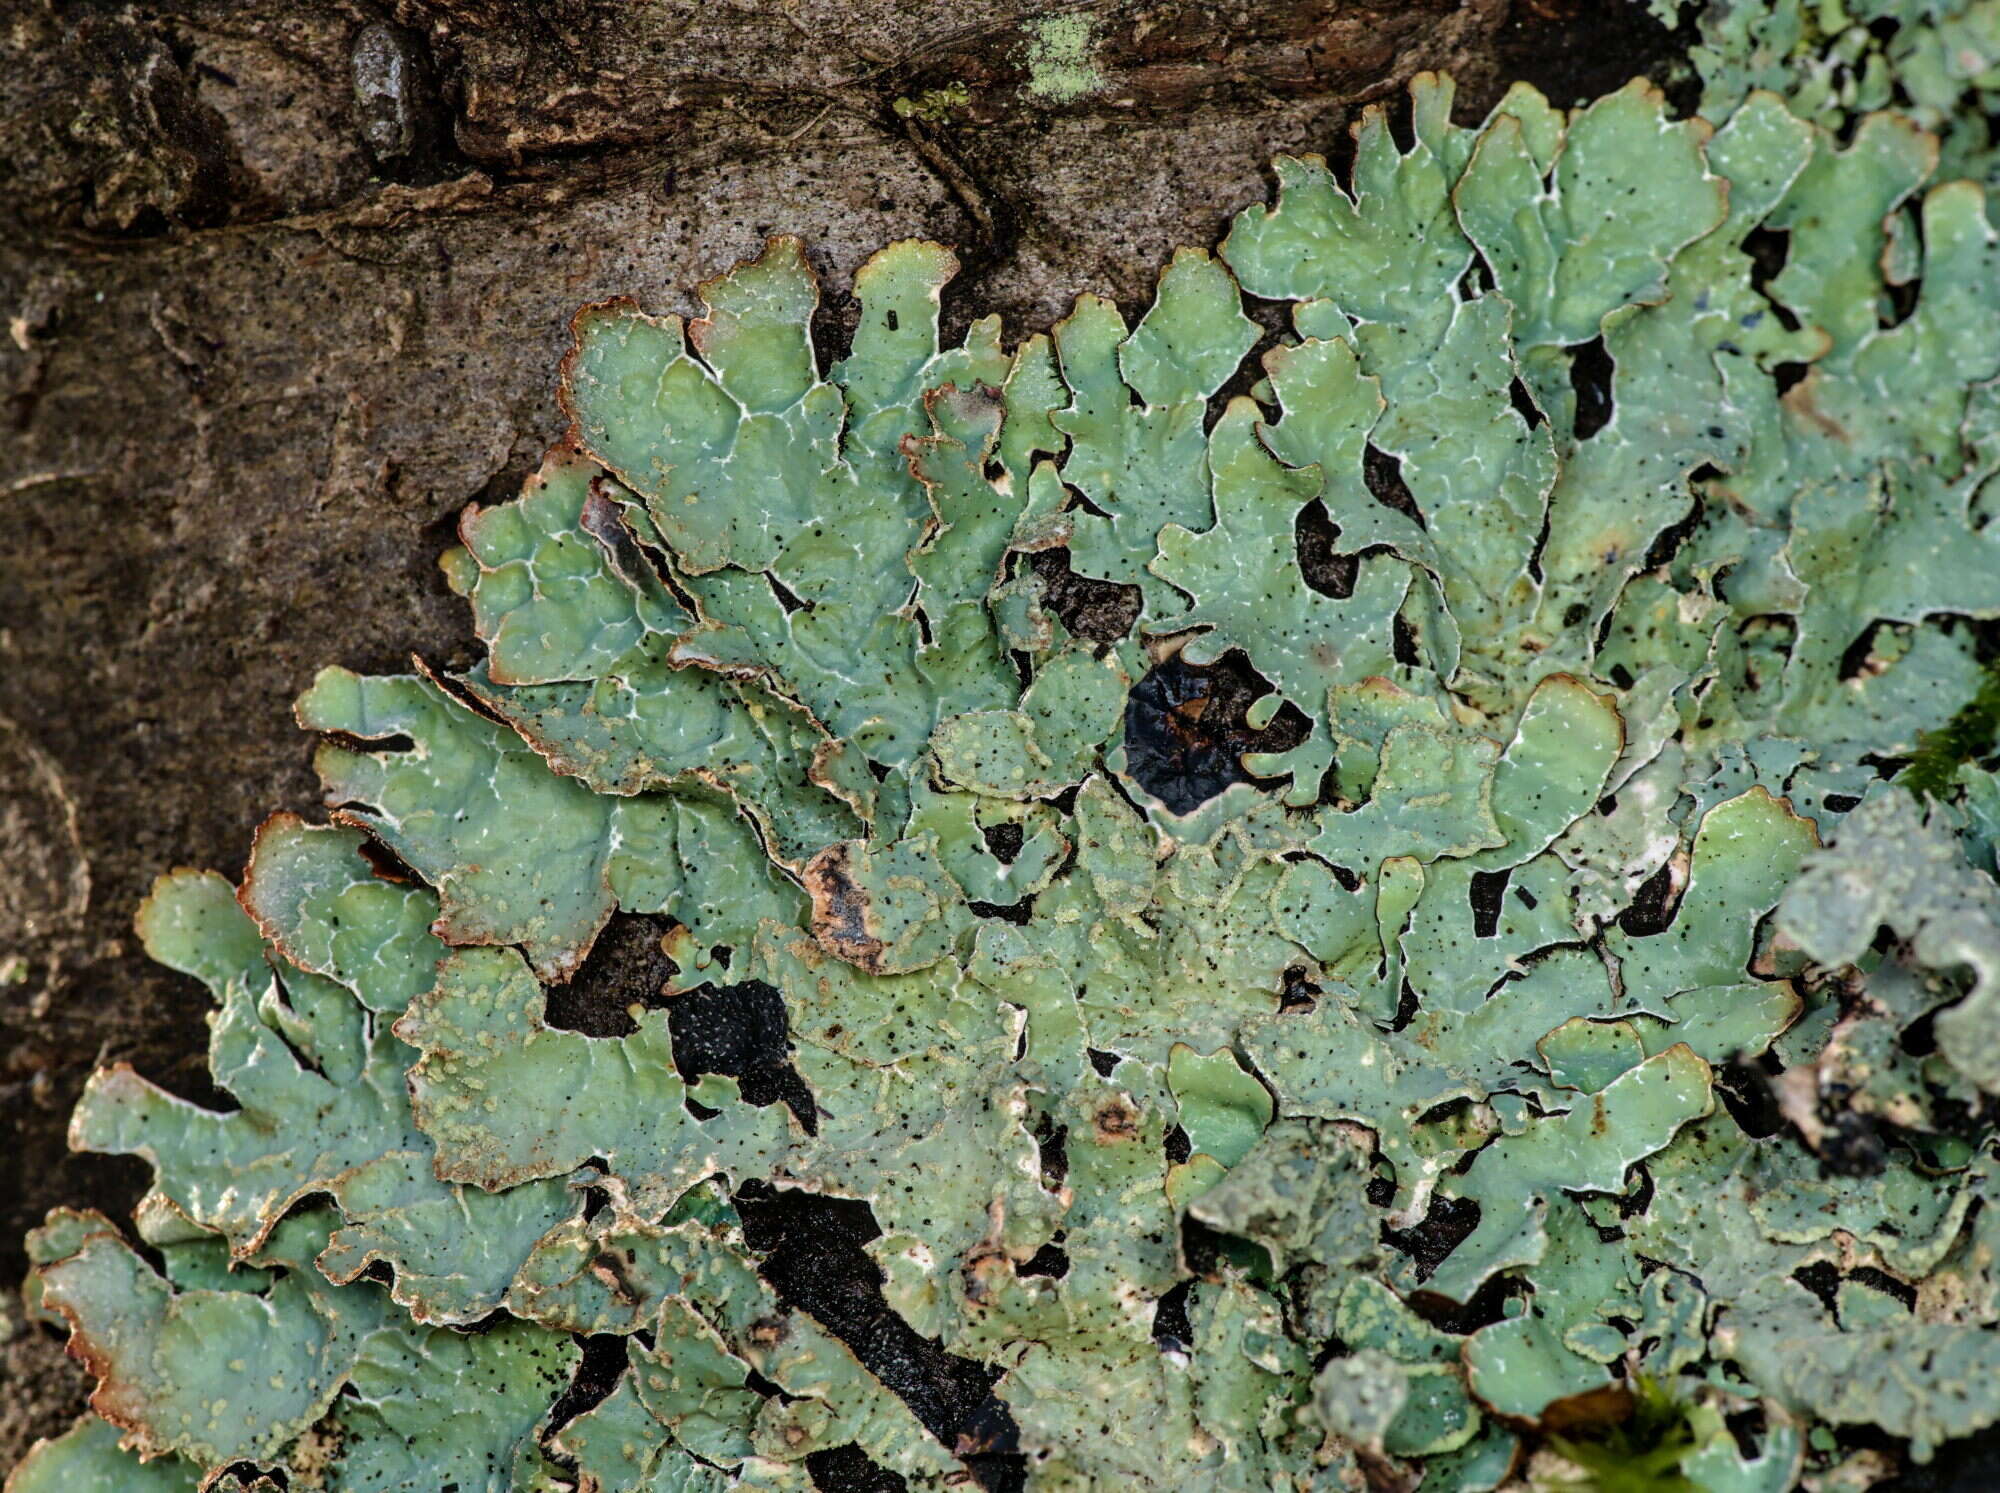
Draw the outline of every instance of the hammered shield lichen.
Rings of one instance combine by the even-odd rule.
[[[140,912],[148,951],[210,987],[213,1077],[239,1107],[202,1110],[117,1067],[97,1075],[76,1114],[74,1143],[152,1163],[136,1248],[100,1215],[62,1212],[32,1239],[31,1305],[97,1376],[93,1418],[24,1463],[14,1493],[73,1486],[660,1490],[868,1486],[1480,1489],[1581,1475],[1741,1493],[1879,1469],[1884,1432],[1916,1457],[1996,1421],[1996,788],[1975,763],[1928,812],[1889,778],[1980,689],[2000,593],[1988,487],[2000,464],[2000,256],[1979,185],[1926,185],[1936,143],[1907,119],[1867,116],[1846,143],[1764,91],[1682,122],[1642,83],[1570,112],[1519,86],[1476,128],[1453,122],[1451,84],[1420,77],[1406,144],[1377,109],[1358,124],[1351,170],[1281,158],[1276,202],[1243,211],[1216,255],[1183,250],[1135,326],[1097,297],[1010,353],[993,320],[939,345],[947,250],[903,242],[862,266],[847,356],[814,347],[818,282],[793,239],[705,285],[693,322],[608,303],[579,313],[561,387],[572,427],[515,501],[467,512],[444,566],[488,649],[470,670],[372,678],[329,667],[299,702],[334,822],[269,821],[240,884],[174,871]],[[1244,295],[1284,305],[1292,331],[1263,339]]]

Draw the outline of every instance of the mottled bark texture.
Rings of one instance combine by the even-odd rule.
[[[128,1209],[144,1168],[67,1154],[64,1120],[90,1067],[118,1057],[204,1101],[202,995],[137,952],[129,920],[153,875],[181,863],[238,871],[255,824],[272,809],[316,807],[307,749],[288,706],[322,661],[393,670],[412,649],[453,667],[469,663],[467,618],[433,567],[465,503],[506,497],[561,427],[551,389],[569,313],[584,300],[624,293],[654,310],[688,310],[691,287],[783,231],[804,235],[827,282],[824,341],[843,340],[847,276],[875,246],[915,234],[956,245],[965,264],[946,315],[999,310],[1014,330],[1044,326],[1086,289],[1139,307],[1174,245],[1213,243],[1233,210],[1265,196],[1273,151],[1337,152],[1351,118],[1425,67],[1454,71],[1469,116],[1518,76],[1567,103],[1670,65],[1675,41],[1627,0],[1299,0],[1299,4],[1105,2],[1067,10],[895,0],[173,0],[147,6],[17,0],[0,20],[0,394],[0,1093],[10,1141],[0,1152],[0,1287],[20,1278],[19,1234],[58,1201]],[[0,1468],[81,1402],[53,1334],[26,1328],[0,1351]]]

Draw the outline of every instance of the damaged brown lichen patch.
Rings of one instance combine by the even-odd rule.
[[[1121,1144],[1135,1139],[1140,1135],[1139,1113],[1123,1095],[1114,1095],[1098,1107],[1091,1116],[1095,1134],[1100,1143]]]
[[[846,843],[829,847],[806,866],[802,879],[812,901],[812,932],[827,951],[867,969],[878,966],[885,946],[882,939],[869,932],[867,893],[852,878],[850,867],[852,849]]]

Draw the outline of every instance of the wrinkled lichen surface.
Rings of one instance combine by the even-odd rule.
[[[652,1490],[831,1487],[1485,1489],[1628,1462],[1660,1485],[1736,1493],[1853,1485],[2000,1420],[1994,1095],[2000,1094],[2000,785],[1969,762],[1930,800],[1891,780],[1979,693],[2000,581],[1988,486],[2000,466],[2000,252],[1978,184],[1933,181],[1938,142],[1904,117],[1867,115],[1844,142],[1767,91],[1686,122],[1641,83],[1568,113],[1520,87],[1476,130],[1451,123],[1449,83],[1423,77],[1404,138],[1371,113],[1343,180],[1316,159],[1280,159],[1276,202],[1244,211],[1216,253],[1182,251],[1135,325],[1100,298],[1011,349],[993,320],[938,346],[948,251],[904,241],[861,269],[853,347],[829,366],[810,338],[819,289],[792,239],[704,287],[690,322],[614,302],[580,312],[561,384],[572,427],[517,500],[467,512],[444,564],[488,651],[464,673],[324,671],[301,699],[331,820],[270,819],[239,886],[194,870],[165,875],[138,916],[147,949],[213,991],[211,1070],[238,1108],[200,1109],[118,1065],[94,1079],[71,1126],[77,1147],[145,1157],[156,1177],[129,1236],[99,1213],[60,1211],[32,1239],[31,1311],[63,1325],[96,1379],[95,1414],[15,1472],[10,1493],[87,1488]],[[1244,295],[1285,306],[1289,332],[1263,334]]]

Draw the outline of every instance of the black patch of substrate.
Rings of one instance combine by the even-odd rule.
[[[1425,1219],[1407,1229],[1399,1230],[1383,1226],[1381,1233],[1383,1241],[1416,1262],[1418,1280],[1426,1280],[1477,1226],[1480,1214],[1479,1204],[1472,1198],[1433,1197]]]
[[[1715,1091],[1739,1126],[1753,1139],[1766,1138],[1784,1127],[1784,1118],[1768,1075],[1755,1063],[1734,1058],[1715,1069]]]
[[[2000,1425],[1942,1445],[1930,1463],[1912,1467],[1876,1486],[1876,1493],[1990,1493],[2000,1486]]]
[[[1672,112],[1681,116],[1693,112],[1699,97],[1699,80],[1684,60],[1688,45],[1696,38],[1692,13],[1677,29],[1668,27],[1639,7],[1603,4],[1603,0],[1540,0],[1534,5],[1516,5],[1496,37],[1496,78],[1530,82],[1560,108],[1586,102],[1618,89],[1635,76],[1645,76],[1664,86]],[[1466,99],[1467,106],[1476,112],[1484,109],[1484,101]]]
[[[1879,1175],[1888,1165],[1888,1144],[1875,1119],[1869,1115],[1844,1107],[1842,1086],[1835,1086],[1833,1090],[1821,1096],[1820,1114],[1825,1127],[1816,1148],[1823,1171],[1834,1176],[1863,1177]]]
[[[1630,937],[1654,936],[1671,926],[1678,904],[1671,866],[1664,864],[1636,889],[1632,903],[1617,916],[1620,929]]]
[[[1192,1350],[1193,1338],[1187,1307],[1194,1281],[1190,1279],[1176,1284],[1157,1301],[1151,1336],[1161,1348],[1187,1352]]]
[[[1019,854],[1024,844],[1024,829],[1019,823],[1009,821],[982,827],[982,836],[990,853],[1003,864],[1011,864]]]
[[[1427,520],[1403,476],[1401,458],[1384,451],[1370,443],[1364,448],[1363,471],[1364,485],[1377,502],[1409,518],[1421,528],[1427,528]]]
[[[1287,969],[1284,974],[1279,1008],[1281,1012],[1310,1011],[1316,1007],[1318,998],[1322,991],[1321,987],[1309,977],[1304,969],[1296,966]]]
[[[923,1337],[887,1305],[882,1293],[882,1273],[863,1247],[881,1233],[866,1202],[776,1187],[755,1180],[746,1182],[734,1197],[749,1248],[762,1256],[761,1272],[784,1304],[803,1310],[851,1349],[862,1364],[904,1402],[940,1443],[960,1456],[981,1486],[996,1493],[1014,1493],[1025,1486],[1025,1462],[1010,1411],[991,1391],[999,1371],[944,1350],[937,1340]]]
[[[547,988],[544,1019],[549,1026],[601,1038],[621,1038],[637,1030],[629,1009],[634,1004],[654,1009],[663,1003],[663,991],[678,971],[660,942],[673,925],[672,920],[661,916],[620,913],[611,916],[573,977],[567,983]]]
[[[1495,872],[1473,872],[1468,895],[1473,918],[1473,936],[1484,939],[1495,935],[1503,905],[1503,899],[1511,874],[1511,869]]]
[[[1334,599],[1351,598],[1358,576],[1360,556],[1339,551],[1340,528],[1333,521],[1322,499],[1316,499],[1301,507],[1295,521],[1295,544],[1303,578],[1310,589]]]
[[[851,1444],[811,1453],[805,1459],[806,1469],[818,1493],[905,1493],[907,1482],[901,1475],[874,1462],[857,1446]]]
[[[609,1397],[615,1388],[628,1363],[627,1338],[612,1334],[597,1334],[581,1339],[582,1354],[570,1383],[550,1410],[547,1425],[549,1433],[559,1430]]]
[[[1574,396],[1573,437],[1579,441],[1590,439],[1607,425],[1615,412],[1613,385],[1615,365],[1601,336],[1571,349],[1571,383]]]
[[[1525,1292],[1527,1286],[1517,1276],[1493,1275],[1480,1285],[1466,1302],[1459,1303],[1437,1294],[1415,1289],[1407,1296],[1406,1303],[1413,1312],[1441,1331],[1464,1337],[1506,1318],[1506,1303]]]
[[[1034,1132],[1037,1140],[1041,1174],[1044,1185],[1052,1190],[1059,1188],[1065,1179],[1067,1171],[1067,1127],[1057,1124],[1050,1115],[1043,1114],[1039,1118]]]
[[[968,902],[968,908],[975,916],[1000,920],[1019,926],[1026,926],[1032,919],[1034,897],[1030,895],[1009,904],[998,904],[974,899]]]
[[[1054,548],[1033,553],[1029,562],[1043,582],[1045,606],[1076,636],[1092,642],[1115,643],[1129,633],[1141,610],[1142,596],[1138,586],[1079,575],[1072,570],[1068,548]]]
[[[1069,1255],[1059,1242],[1052,1241],[1040,1247],[1035,1255],[1017,1269],[1017,1276],[1022,1278],[1041,1277],[1060,1279],[1067,1275],[1070,1265]],[[1058,1233],[1057,1240],[1064,1237]]]

